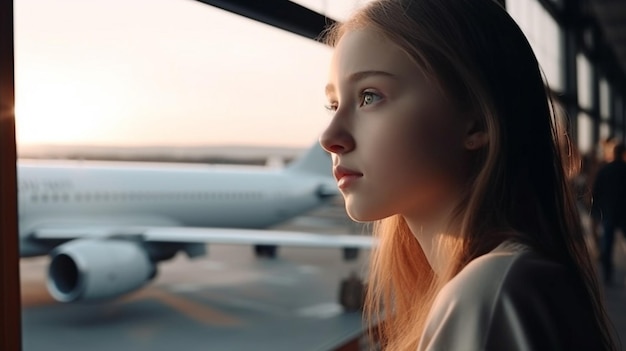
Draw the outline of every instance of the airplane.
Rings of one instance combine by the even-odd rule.
[[[372,248],[373,238],[361,235],[330,235],[262,229],[290,219],[325,203],[339,193],[336,184],[330,173],[331,161],[329,156],[317,143],[302,156],[284,168],[250,167],[244,168],[203,165],[177,165],[109,162],[103,161],[61,161],[17,160],[20,257],[51,255],[46,284],[51,297],[60,302],[90,301],[114,298],[141,288],[156,276],[158,263],[172,258],[180,251],[192,258],[206,254],[206,243],[254,245],[257,256],[275,257],[277,246],[335,247],[344,249],[344,259],[355,259],[360,248]]]

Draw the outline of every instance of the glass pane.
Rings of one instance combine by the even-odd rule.
[[[579,106],[582,108],[589,109],[592,107],[591,73],[591,65],[587,57],[583,54],[577,54],[577,75],[578,97]]]
[[[562,68],[564,64],[562,50],[562,31],[558,24],[539,2],[535,0],[516,0],[506,2],[507,9],[511,16],[518,24],[527,37],[530,43],[549,84],[550,88],[557,91],[562,91],[563,87],[563,75]]]
[[[185,0],[15,0],[17,133],[20,146],[36,144],[70,145],[72,152],[97,147],[139,146],[176,156],[200,146],[246,153],[265,147],[293,153],[317,143],[318,136],[330,119],[324,107],[327,102],[324,94],[331,52],[328,46],[195,1]],[[36,247],[38,256],[20,261],[22,285],[24,351],[142,350],[203,349],[223,350],[252,349],[297,349],[343,337],[337,334],[347,323],[359,330],[362,324],[359,314],[343,315],[338,300],[339,280],[357,265],[341,263],[341,249],[326,251],[280,247],[284,260],[257,261],[251,246],[210,246],[210,255],[190,262],[181,252],[172,260],[161,264],[155,280],[119,299],[70,304],[56,303],[46,289],[47,247]],[[21,174],[20,218],[42,226],[39,217],[66,225],[143,226],[144,222],[172,225],[214,226],[206,218],[212,215],[216,223],[224,219],[214,213],[237,201],[237,206],[221,216],[233,218],[227,227],[257,217],[256,227],[264,227],[321,204],[318,183],[330,191],[335,183],[326,164],[328,181],[315,174],[310,183],[302,171],[289,178],[272,170],[247,182],[231,180],[246,174],[248,168],[222,173],[221,167],[167,165],[155,172],[145,171],[134,177],[87,177],[85,167],[71,174],[55,169],[32,182]],[[103,257],[99,241],[96,256],[98,270],[113,280],[117,272],[140,272],[138,281],[152,273],[141,254],[133,255],[143,264],[128,264],[114,271],[108,264],[127,260],[125,254]],[[336,232],[351,233],[344,227],[350,225],[340,204],[327,210],[345,220]],[[323,232],[330,229],[301,229],[317,222],[310,217],[290,229]],[[148,247],[157,258],[168,258],[170,247]],[[170,176],[181,167],[185,168],[166,184],[153,174]],[[296,336],[302,344],[286,347],[286,338]],[[213,177],[190,179],[200,171]],[[107,280],[97,292],[115,285]],[[340,319],[340,326],[328,321]]]
[[[593,122],[589,115],[585,113],[579,113],[577,120],[578,130],[577,135],[578,147],[581,153],[587,153],[591,151],[593,144]]]
[[[608,82],[605,78],[601,78],[599,82],[600,115],[602,120],[609,120],[611,112],[610,108],[611,104],[611,90],[610,86]]]

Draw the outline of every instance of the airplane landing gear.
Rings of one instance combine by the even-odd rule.
[[[363,309],[365,298],[366,287],[362,280],[357,275],[353,270],[348,278],[342,280],[341,282],[339,294],[339,301],[345,312],[355,312],[360,311]]]
[[[349,248],[345,247],[347,248],[343,248],[343,260],[346,261],[353,261],[357,259],[359,254],[359,249],[357,248]]]
[[[277,246],[273,245],[256,245],[255,244],[254,249],[255,256],[259,258],[263,257],[272,259],[276,258],[277,254]]]

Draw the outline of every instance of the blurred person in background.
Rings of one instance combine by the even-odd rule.
[[[615,239],[615,233],[618,229],[624,234],[626,227],[626,164],[625,160],[626,146],[622,143],[618,143],[613,148],[612,161],[602,166],[598,172],[594,182],[593,191],[593,201],[592,216],[601,223],[602,233],[600,240],[600,253],[605,283],[609,285],[613,282],[613,262],[612,258]]]

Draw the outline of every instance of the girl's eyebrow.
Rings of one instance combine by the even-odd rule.
[[[377,70],[369,70],[365,71],[360,71],[350,74],[347,79],[348,82],[353,83],[364,79],[371,76],[381,76],[389,78],[397,79],[397,76],[389,72]],[[328,83],[325,88],[326,95],[328,95],[336,90],[332,83]]]

